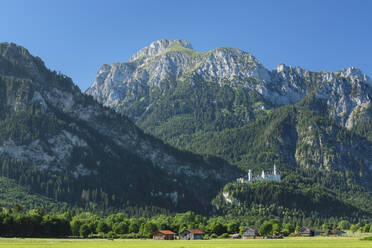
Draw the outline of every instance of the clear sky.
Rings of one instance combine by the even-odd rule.
[[[27,48],[34,55],[41,57],[50,68],[70,76],[83,91],[93,82],[96,73],[102,64],[109,64],[115,62],[124,62],[138,50],[156,40],[163,38],[175,39],[180,38],[189,40],[197,51],[207,51],[219,46],[228,46],[238,48],[252,53],[269,69],[273,69],[282,62],[288,65],[296,65],[313,70],[336,70],[350,66],[359,67],[367,75],[372,76],[372,1],[364,0],[271,0],[244,1],[232,0],[221,1],[215,0],[134,0],[130,1],[118,0],[65,0],[61,1],[41,0],[0,0],[0,42],[14,42]]]

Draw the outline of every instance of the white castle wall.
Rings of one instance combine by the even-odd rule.
[[[237,181],[239,183],[247,183],[255,181],[263,181],[267,180],[274,181],[281,181],[281,178],[279,172],[277,172],[275,163],[274,165],[273,171],[272,173],[268,172],[265,172],[263,169],[260,176],[254,177],[252,172],[250,169],[248,172],[247,178],[241,177],[243,178],[238,178]]]

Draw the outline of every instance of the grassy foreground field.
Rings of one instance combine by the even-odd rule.
[[[127,247],[142,248],[148,248],[152,247],[157,248],[239,248],[259,247],[291,248],[315,248],[319,247],[330,248],[338,248],[342,247],[349,248],[357,248],[372,247],[372,241],[361,241],[355,237],[351,238],[345,237],[319,237],[314,238],[288,238],[281,240],[216,240],[194,241],[163,241],[141,240],[116,240],[112,241],[108,240],[94,240],[90,239],[84,240],[76,239],[30,239],[8,238],[0,238],[0,247],[13,248],[79,248],[123,248]]]

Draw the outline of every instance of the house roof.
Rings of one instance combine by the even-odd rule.
[[[157,231],[153,234],[157,233],[161,233],[167,235],[172,235],[177,234],[169,230],[159,230]]]
[[[243,229],[243,232],[251,231],[258,232],[258,229],[257,228],[245,227],[247,228]]]
[[[301,228],[300,231],[301,232],[308,232],[315,231],[313,229],[305,226]]]
[[[193,229],[189,229],[188,231],[195,234],[199,234],[204,235],[204,232],[200,231],[202,230]]]

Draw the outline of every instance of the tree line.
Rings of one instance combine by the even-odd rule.
[[[282,235],[286,236],[299,231],[302,223],[296,223],[286,222],[282,219],[270,219],[258,218],[254,224],[243,218],[239,219],[219,216],[208,217],[196,214],[192,212],[179,213],[171,215],[162,214],[151,217],[130,217],[124,213],[119,213],[103,216],[89,212],[84,212],[73,214],[72,212],[56,213],[51,212],[47,213],[41,209],[33,209],[26,212],[18,205],[12,208],[1,208],[0,217],[0,236],[7,237],[71,237],[94,238],[151,238],[153,233],[157,230],[162,229],[167,229],[180,233],[186,229],[200,229],[206,233],[206,238],[223,238],[227,237],[231,234],[242,233],[246,227],[258,227],[260,235]],[[336,222],[330,220],[312,228],[324,229],[328,234],[333,230],[350,230],[354,232],[372,232],[372,223],[351,223],[347,220],[343,220]]]

